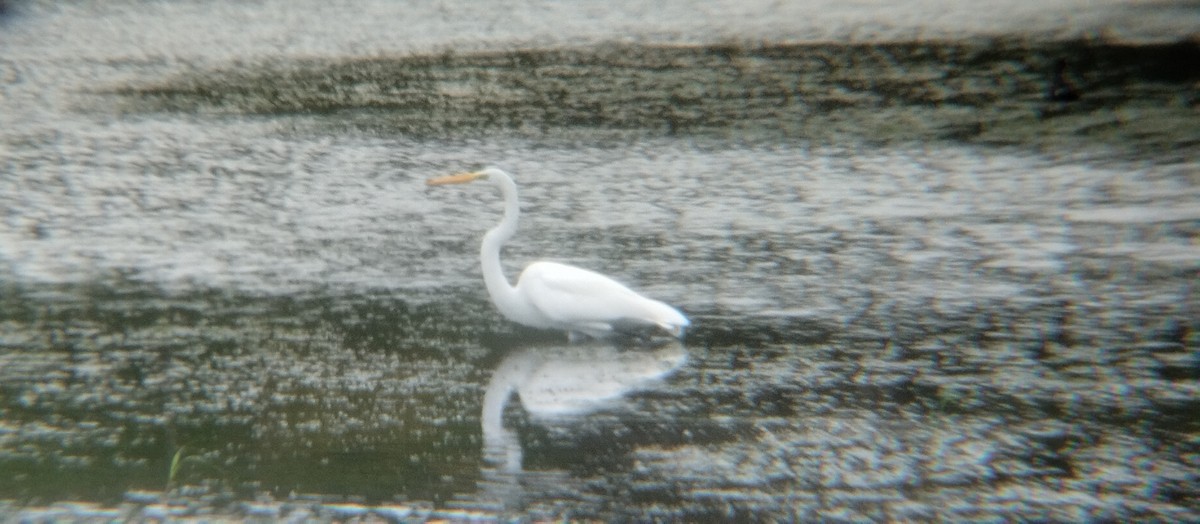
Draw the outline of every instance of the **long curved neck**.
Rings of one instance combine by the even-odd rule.
[[[488,176],[500,188],[505,201],[505,209],[503,218],[500,223],[485,235],[481,245],[480,257],[485,283],[491,297],[501,311],[510,311],[522,307],[515,288],[509,284],[504,274],[500,259],[500,249],[517,231],[520,212],[516,186],[512,179],[500,172]]]

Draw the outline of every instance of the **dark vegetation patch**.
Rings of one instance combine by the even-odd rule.
[[[198,70],[153,83],[122,86],[105,91],[124,97],[124,110],[203,112],[262,115],[320,114],[339,117],[326,122],[379,132],[433,137],[511,133],[533,136],[568,132],[617,136],[695,135],[744,140],[806,139],[821,143],[855,139],[873,143],[896,143],[935,140],[1042,147],[1088,144],[1123,145],[1135,150],[1168,150],[1200,143],[1200,43],[1193,39],[1173,43],[1137,44],[1092,40],[1041,42],[1016,39],[978,39],[964,41],[678,46],[613,45],[578,49],[518,50],[463,54],[450,51],[431,55],[295,60],[233,65],[212,70]],[[1059,61],[1065,65],[1060,79],[1072,90],[1071,101],[1052,100],[1049,94]]]

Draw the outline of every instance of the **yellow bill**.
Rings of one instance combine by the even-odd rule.
[[[483,172],[468,172],[466,173],[462,173],[439,177],[427,180],[426,184],[430,186],[468,183],[484,176]]]

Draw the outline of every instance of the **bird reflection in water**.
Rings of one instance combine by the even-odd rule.
[[[503,425],[503,416],[507,405],[515,392],[529,418],[536,423],[561,422],[617,406],[628,394],[649,389],[685,364],[688,354],[680,341],[673,340],[651,349],[623,349],[597,340],[581,345],[539,347],[519,350],[505,358],[496,369],[485,391],[481,420],[484,443],[484,489],[510,504],[520,497],[523,472],[523,450],[517,435]]]

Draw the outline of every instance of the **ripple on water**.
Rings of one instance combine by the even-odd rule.
[[[420,140],[344,123],[330,132],[335,115],[110,113],[63,91],[194,68],[251,51],[273,55],[296,35],[285,16],[243,36],[230,13],[324,13],[321,36],[288,48],[340,55],[393,48],[394,31],[341,31],[345,9],[281,10],[272,2],[206,10],[181,2],[124,12],[60,32],[92,5],[71,5],[47,19],[9,24],[2,113],[22,124],[0,129],[6,173],[0,180],[0,512],[20,520],[229,518],[486,520],[508,511],[546,520],[844,519],[849,520],[1198,520],[1194,470],[1197,401],[1196,160],[1180,155],[1131,161],[1061,157],[980,146],[834,146],[671,136],[601,143],[556,137]],[[618,348],[571,352],[557,335],[515,328],[494,313],[478,276],[478,238],[500,215],[498,198],[486,187],[426,191],[425,178],[483,164],[497,164],[516,175],[524,201],[523,229],[504,253],[510,276],[533,258],[557,258],[604,272],[685,310],[695,322],[686,346],[662,354]],[[514,361],[549,374],[518,387],[495,412],[484,398]],[[770,47],[748,57],[716,56],[744,75],[761,73]],[[1036,129],[1073,129],[1107,114],[1046,117]],[[38,30],[65,43],[43,56]],[[410,35],[416,48],[445,36]],[[1137,117],[1107,127],[1138,129]],[[489,447],[489,427],[505,435]]]

